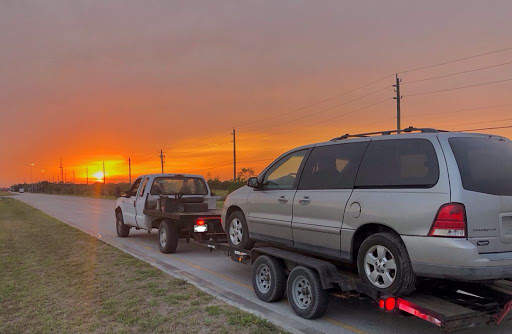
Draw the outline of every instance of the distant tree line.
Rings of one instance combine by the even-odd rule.
[[[210,189],[215,190],[226,190],[230,193],[235,190],[245,185],[246,185],[248,179],[256,174],[252,168],[242,168],[238,174],[236,179],[234,180],[221,181],[219,177],[212,178],[210,173],[207,174],[207,181]]]
[[[12,191],[19,192],[20,188],[23,188],[25,192],[70,195],[93,196],[104,196],[113,197],[116,188],[120,187],[123,192],[130,188],[130,184],[126,183],[108,183],[104,185],[103,183],[82,184],[64,183],[62,182],[56,183],[44,181],[32,184],[23,183],[25,184],[16,184],[10,187]]]
[[[22,188],[27,192],[54,194],[89,196],[103,196],[114,197],[116,188],[120,188],[122,192],[126,192],[130,188],[131,184],[127,183],[109,183],[105,184],[97,182],[88,185],[84,184],[77,184],[60,182],[58,183],[44,181],[31,184],[24,183],[11,186],[11,191],[19,192],[20,188]],[[208,184],[212,192],[220,190],[225,193],[229,193],[245,185],[248,178],[254,176],[256,172],[251,168],[242,168],[233,182],[233,180],[221,181],[219,177],[212,178],[210,174],[208,174],[207,179]]]

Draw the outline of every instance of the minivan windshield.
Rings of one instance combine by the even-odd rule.
[[[451,137],[449,142],[456,159],[459,169],[464,189],[472,191],[501,196],[512,196],[512,142],[501,138],[481,137]]]
[[[195,177],[157,177],[154,181],[150,193],[153,195],[174,195],[178,194],[189,195],[207,195],[208,193],[206,185],[203,179]]]

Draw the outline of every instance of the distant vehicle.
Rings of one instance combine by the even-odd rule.
[[[257,177],[250,178],[247,185],[230,194],[225,201],[222,217],[230,246],[240,249],[251,249],[255,241],[262,241],[334,261],[356,264],[362,282],[385,294],[406,296],[415,289],[417,277],[440,278],[461,281],[480,281],[512,278],[512,141],[496,135],[449,132],[427,129],[406,128],[402,134],[392,135],[388,132],[373,133],[339,137],[328,142],[299,147],[284,154],[272,163]],[[317,278],[302,274],[302,284],[309,284]]]
[[[137,178],[129,190],[122,196],[118,196],[115,209],[117,233],[119,237],[127,237],[131,228],[150,230],[158,229],[160,251],[164,253],[175,253],[179,238],[184,238],[188,241],[192,238],[200,242],[211,240],[225,240],[225,234],[222,228],[220,217],[221,211],[216,209],[216,197],[212,196],[207,183],[203,176],[188,174],[149,174]]]
[[[24,193],[24,188],[19,188],[19,193]]]

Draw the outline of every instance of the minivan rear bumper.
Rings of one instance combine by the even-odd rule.
[[[491,280],[507,278],[512,278],[512,252],[484,254],[480,254],[475,245],[465,239],[409,236],[401,236],[407,248],[413,268],[417,276],[450,279],[465,281],[472,281]]]

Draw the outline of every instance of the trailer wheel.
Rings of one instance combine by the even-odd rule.
[[[251,249],[254,245],[254,241],[249,239],[249,232],[247,223],[244,214],[240,211],[234,211],[229,217],[226,231],[228,239],[230,246],[240,249]]]
[[[177,224],[171,221],[167,220],[163,220],[160,224],[158,232],[159,238],[159,247],[162,253],[168,254],[169,253],[175,253],[177,248],[178,242],[178,228]]]
[[[328,303],[328,294],[322,287],[318,273],[312,269],[301,266],[297,266],[292,271],[289,276],[287,284],[287,296],[290,304],[296,314],[303,318],[310,319],[314,319],[322,316],[327,309]]]
[[[130,229],[130,226],[124,224],[123,216],[121,211],[118,211],[116,215],[116,229],[118,237],[128,237]]]
[[[370,236],[362,243],[358,253],[358,270],[362,281],[368,285],[373,287],[386,294],[401,296],[407,295],[411,293],[415,290],[416,278],[405,246],[402,241],[397,235],[387,232],[374,234]]]
[[[267,302],[272,302],[277,301],[283,298],[286,288],[286,274],[284,265],[280,259],[264,255],[258,257],[253,266],[252,275],[252,281],[253,289],[260,300]]]

